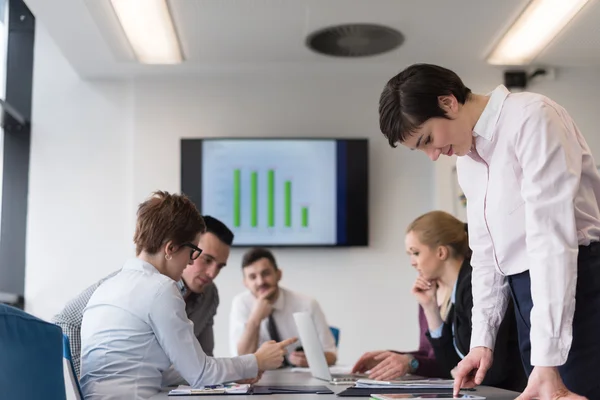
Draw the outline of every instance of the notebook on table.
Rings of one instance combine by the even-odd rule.
[[[291,385],[266,385],[264,386],[255,386],[253,394],[334,394],[334,392],[330,389],[325,386],[313,386]]]
[[[199,388],[192,388],[186,385],[181,385],[167,393],[170,396],[186,396],[209,395],[216,395],[249,394],[252,390],[252,386],[248,384],[222,384],[218,385],[209,385]]]
[[[372,397],[375,395],[399,395],[399,398],[414,398],[415,395],[441,396],[446,399],[449,394],[452,399],[453,385],[453,380],[431,378],[429,379],[411,380],[379,381],[363,379],[357,381],[355,385],[338,394],[338,396],[345,397]]]
[[[217,395],[261,395],[284,394],[334,394],[334,392],[325,386],[280,385],[276,385],[254,386],[246,384],[242,385],[234,384],[226,384],[222,385],[213,385],[195,389],[184,385],[180,386],[176,389],[171,390],[168,395],[171,396],[191,396],[208,395],[212,396]]]

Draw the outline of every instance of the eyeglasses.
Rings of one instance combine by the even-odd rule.
[[[201,255],[202,251],[202,249],[191,243],[185,243],[180,246],[185,247],[187,247],[191,249],[190,254],[190,258],[191,260],[195,260]]]

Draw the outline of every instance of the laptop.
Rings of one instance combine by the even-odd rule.
[[[299,312],[293,314],[299,335],[300,340],[308,363],[311,374],[315,378],[329,382],[331,384],[346,384],[350,385],[355,383],[359,379],[364,378],[368,375],[362,374],[332,374],[327,363],[315,324],[310,313],[306,312]]]

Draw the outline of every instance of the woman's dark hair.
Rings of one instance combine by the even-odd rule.
[[[177,246],[187,242],[192,242],[199,233],[203,233],[205,229],[204,221],[193,202],[186,195],[173,194],[163,191],[158,191],[153,193],[151,197],[139,205],[137,213],[137,220],[134,240],[137,256],[143,251],[153,254],[157,253],[168,241],[173,241]]]
[[[242,262],[242,269],[254,263],[259,260],[264,258],[270,261],[276,271],[278,268],[275,258],[271,251],[265,248],[260,247],[256,247],[249,250],[243,255]]]
[[[465,86],[457,74],[450,70],[439,66],[428,64],[413,64],[388,81],[381,94],[379,103],[380,129],[392,147],[396,147],[398,142],[403,142],[425,122],[433,117],[449,118],[439,104],[439,96],[453,95],[459,103],[464,104],[471,94],[471,90]]]

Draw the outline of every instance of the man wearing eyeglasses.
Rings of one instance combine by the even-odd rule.
[[[198,246],[202,251],[199,257],[195,259],[193,265],[187,266],[178,285],[185,302],[187,316],[194,324],[194,333],[205,353],[209,356],[213,356],[214,344],[213,324],[219,302],[219,297],[217,288],[213,282],[222,268],[226,266],[234,236],[231,230],[219,220],[210,216],[203,216],[206,227],[206,232],[202,234]],[[77,376],[80,376],[80,363],[81,343],[80,334],[83,312],[89,300],[97,288],[105,281],[116,275],[120,271],[116,271],[88,288],[66,305],[60,313],[53,317],[52,321],[61,327],[63,331],[69,338],[73,363]]]

